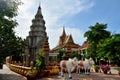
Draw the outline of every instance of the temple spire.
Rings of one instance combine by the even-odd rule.
[[[37,14],[41,14],[41,6],[39,5],[38,9]]]
[[[47,60],[48,62],[49,60],[49,46],[48,39],[46,31],[45,20],[44,21],[43,16],[41,12],[41,6],[39,5],[37,12],[34,19],[32,21],[32,25],[30,26],[30,30],[28,38],[29,42],[29,44],[27,48],[28,48],[28,54],[29,52],[30,56],[26,58],[30,60],[28,61],[35,61],[37,58],[36,52],[40,50],[38,49],[43,49],[44,50],[45,58],[45,64],[48,64]]]
[[[70,42],[74,43],[71,33],[68,39],[68,42]]]
[[[65,27],[63,25],[63,28],[62,37],[66,37]]]
[[[41,3],[39,3],[39,8],[38,6],[37,15],[36,13],[35,17],[39,17],[43,18],[41,8]]]
[[[39,6],[41,6],[41,0],[39,2]]]

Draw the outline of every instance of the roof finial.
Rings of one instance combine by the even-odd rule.
[[[39,3],[38,11],[37,9],[37,14],[35,15],[39,16],[37,15],[42,15],[41,8],[40,4],[41,6],[41,0]]]
[[[65,30],[65,26],[63,26],[63,30]]]
[[[41,1],[39,1],[39,10],[41,7]]]
[[[66,36],[65,27],[63,25],[63,31],[62,36]]]
[[[41,0],[39,2],[39,6],[41,6]]]

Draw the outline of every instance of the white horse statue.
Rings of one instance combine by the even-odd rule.
[[[76,72],[77,73],[79,74],[80,73],[80,69],[84,69],[85,70],[85,74],[89,74],[89,70],[91,69],[92,66],[93,68],[94,62],[92,58],[88,59],[85,59],[85,61],[80,61],[82,60],[78,61],[78,64]]]
[[[78,63],[78,62],[77,58],[73,58],[73,59],[66,60],[62,60],[60,63],[61,73],[62,78],[64,75],[63,74],[63,70],[67,70],[67,71],[69,75],[70,80],[72,77],[71,76],[71,72],[77,67]]]

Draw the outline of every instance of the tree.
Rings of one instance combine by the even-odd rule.
[[[71,57],[72,58],[77,57],[77,59],[81,60],[82,58],[82,56],[79,50],[79,52],[74,51],[76,52],[72,52]]]
[[[90,45],[88,49],[88,53],[89,51],[88,55],[89,55],[93,58],[95,59],[97,54],[96,50],[97,52],[97,45],[101,43],[101,41],[102,41],[107,38],[110,37],[110,32],[104,29],[108,28],[107,27],[107,24],[101,24],[97,23],[93,26],[88,27],[91,29],[89,30],[86,32],[85,32],[84,36],[87,37],[87,41],[91,44]]]
[[[116,34],[114,35],[110,38],[105,39],[102,43],[98,45],[98,51],[97,49],[98,55],[96,55],[100,58],[104,58],[104,57],[108,58],[108,59],[113,61],[117,63],[118,64],[120,64],[120,34]]]
[[[107,24],[101,24],[97,23],[93,26],[88,27],[91,29],[89,30],[86,32],[85,32],[84,36],[88,38],[87,39],[88,42],[97,44],[102,41],[102,40],[107,38],[111,36],[110,35],[111,33],[109,31],[105,30],[107,28]]]
[[[18,7],[21,3],[21,1],[19,0],[0,0],[0,57],[5,57],[9,55],[16,55],[14,54],[18,55],[15,53],[21,53],[21,50],[18,49],[22,48],[21,49],[25,48],[22,46],[25,45],[24,41],[26,40],[22,40],[22,38],[16,36],[15,33],[14,29],[18,24],[16,20],[14,19],[12,19],[18,15]],[[22,51],[23,53],[23,50]]]
[[[28,41],[27,39],[23,39],[19,37],[16,37],[15,41],[16,40],[15,42],[14,40],[13,46],[11,48],[10,52],[15,52],[11,54],[13,56],[13,60],[19,61],[23,59],[22,58],[24,55],[25,51]],[[8,54],[7,53],[7,55],[8,55]],[[9,55],[10,55],[10,54],[9,53]]]
[[[58,50],[59,55],[58,53],[57,57],[59,60],[60,62],[62,59],[64,54],[66,57],[67,52],[65,50],[59,49],[61,50]]]

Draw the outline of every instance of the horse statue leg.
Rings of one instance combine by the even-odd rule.
[[[70,68],[69,70],[68,68],[69,79],[72,79],[71,72]]]
[[[87,70],[88,69],[84,68],[85,74],[87,74]]]
[[[63,72],[63,68],[61,68],[61,76],[63,77],[64,76]]]
[[[88,72],[89,69],[87,67],[86,72],[86,74],[90,74]]]
[[[80,66],[78,69],[78,74],[82,73],[80,71]]]
[[[81,68],[80,66],[79,69],[79,74],[81,74],[81,70],[80,72]]]
[[[79,73],[79,67],[77,65],[76,72],[78,75]]]

